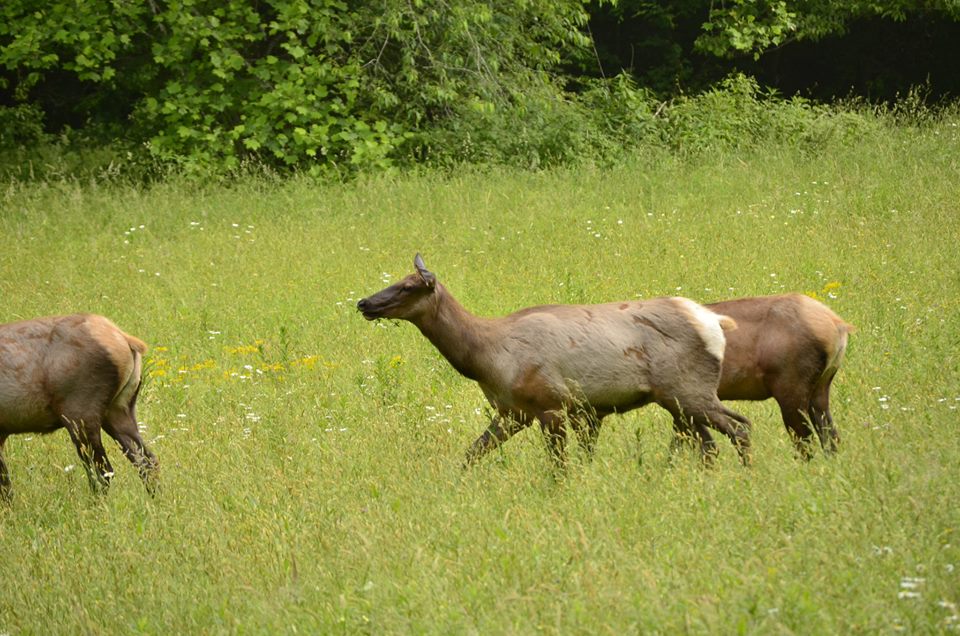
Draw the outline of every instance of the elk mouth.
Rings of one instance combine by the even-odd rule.
[[[382,317],[382,312],[373,306],[369,299],[363,298],[357,304],[357,308],[366,320],[371,321],[378,319]]]

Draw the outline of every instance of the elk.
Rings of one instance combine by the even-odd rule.
[[[742,298],[706,305],[710,310],[733,317],[740,328],[728,336],[718,393],[720,400],[764,400],[773,397],[779,405],[784,425],[791,437],[800,456],[807,459],[811,457],[811,438],[815,430],[825,454],[834,454],[839,442],[839,436],[831,415],[829,403],[831,384],[843,360],[849,336],[855,329],[818,300],[802,294],[786,294],[770,296]]]
[[[148,347],[144,342],[123,332],[107,318],[92,313],[32,319],[0,325],[0,499],[9,500],[12,494],[10,476],[1,451],[9,435],[28,433],[47,434],[66,427],[84,465],[92,489],[96,492],[105,491],[114,472],[101,442],[101,428],[119,443],[124,454],[137,468],[149,492],[154,493],[157,459],[141,440],[135,414],[135,406],[141,383],[142,357]]]
[[[765,400],[773,397],[779,405],[784,425],[800,457],[810,459],[812,455],[810,442],[815,431],[826,454],[836,453],[839,437],[830,412],[829,403],[831,383],[843,360],[849,335],[855,329],[817,300],[801,294],[780,295],[742,298],[704,305],[710,310],[734,319],[738,328],[726,334],[726,345],[717,393],[721,400]],[[682,422],[675,418],[676,437],[672,446],[679,446],[687,432]],[[591,437],[587,445],[592,446],[599,432],[599,426],[586,431]]]
[[[470,465],[537,420],[555,463],[562,468],[565,457],[565,418],[569,420],[586,452],[592,453],[595,434],[604,416],[624,412],[655,402],[671,413],[682,432],[700,438],[704,461],[709,461],[717,451],[706,427],[712,427],[730,437],[744,464],[749,463],[749,420],[723,406],[716,394],[725,344],[724,331],[735,328],[735,322],[682,297],[590,305],[548,305],[527,308],[498,319],[473,316],[446,290],[417,254],[414,260],[415,271],[398,282],[358,302],[358,309],[367,320],[398,319],[412,322],[460,374],[478,383],[494,412],[490,424],[466,451],[465,466]]]

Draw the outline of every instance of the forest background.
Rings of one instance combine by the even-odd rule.
[[[681,0],[664,1],[426,0],[287,0],[57,1],[9,0],[0,9],[0,172],[21,179],[60,173],[155,177],[175,171],[206,175],[251,169],[342,177],[362,171],[423,165],[502,164],[531,169],[585,161],[610,163],[651,145],[686,152],[714,143],[762,143],[772,134],[814,144],[825,136],[859,133],[849,112],[901,103],[939,105],[960,92],[960,76],[950,67],[960,56],[960,3],[956,0],[889,1]]]

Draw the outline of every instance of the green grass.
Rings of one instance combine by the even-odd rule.
[[[258,180],[224,189],[171,183],[145,190],[68,182],[7,186],[0,195],[0,321],[75,311],[101,312],[152,345],[139,411],[148,443],[161,460],[162,492],[151,500],[115,445],[107,447],[117,472],[108,497],[93,497],[66,434],[12,437],[5,446],[16,498],[0,515],[0,634],[97,633],[827,633],[948,632],[960,629],[960,356],[960,128],[949,120],[919,129],[898,129],[814,156],[783,148],[686,160],[654,155],[618,168],[381,177],[336,186]],[[472,470],[460,471],[461,454],[486,425],[482,393],[454,372],[411,324],[367,323],[355,311],[355,301],[410,272],[415,251],[462,302],[477,314],[494,315],[545,302],[592,302],[681,294],[703,301],[792,290],[816,293],[857,328],[832,396],[843,449],[834,459],[795,460],[774,403],[736,403],[754,422],[754,467],[744,470],[724,440],[717,468],[704,471],[692,454],[668,466],[669,417],[654,406],[608,421],[592,464],[575,454],[567,476],[555,480],[539,434],[528,429]]]

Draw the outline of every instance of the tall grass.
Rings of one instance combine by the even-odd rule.
[[[960,407],[960,256],[960,128],[948,118],[922,127],[890,128],[815,152],[782,146],[713,152],[682,160],[659,152],[615,168],[369,178],[345,185],[257,180],[222,188],[171,182],[144,189],[67,181],[9,185],[1,194],[0,321],[81,310],[103,313],[152,345],[139,410],[146,440],[161,459],[162,491],[151,500],[115,446],[108,448],[118,473],[108,497],[93,497],[65,434],[13,437],[4,447],[17,494],[0,515],[0,634],[45,633],[732,633],[948,632],[960,629],[959,411]],[[575,456],[567,476],[554,480],[542,442],[531,428],[471,471],[460,471],[462,452],[485,425],[484,400],[476,386],[457,375],[412,325],[364,322],[354,302],[408,273],[416,250],[459,300],[476,313],[494,315],[545,302],[590,302],[680,294],[704,301],[793,290],[816,294],[858,328],[832,394],[843,447],[837,458],[796,461],[773,403],[736,404],[755,424],[755,466],[743,470],[728,443],[715,470],[703,470],[692,455],[668,465],[669,417],[653,407],[609,420],[592,463]]]

